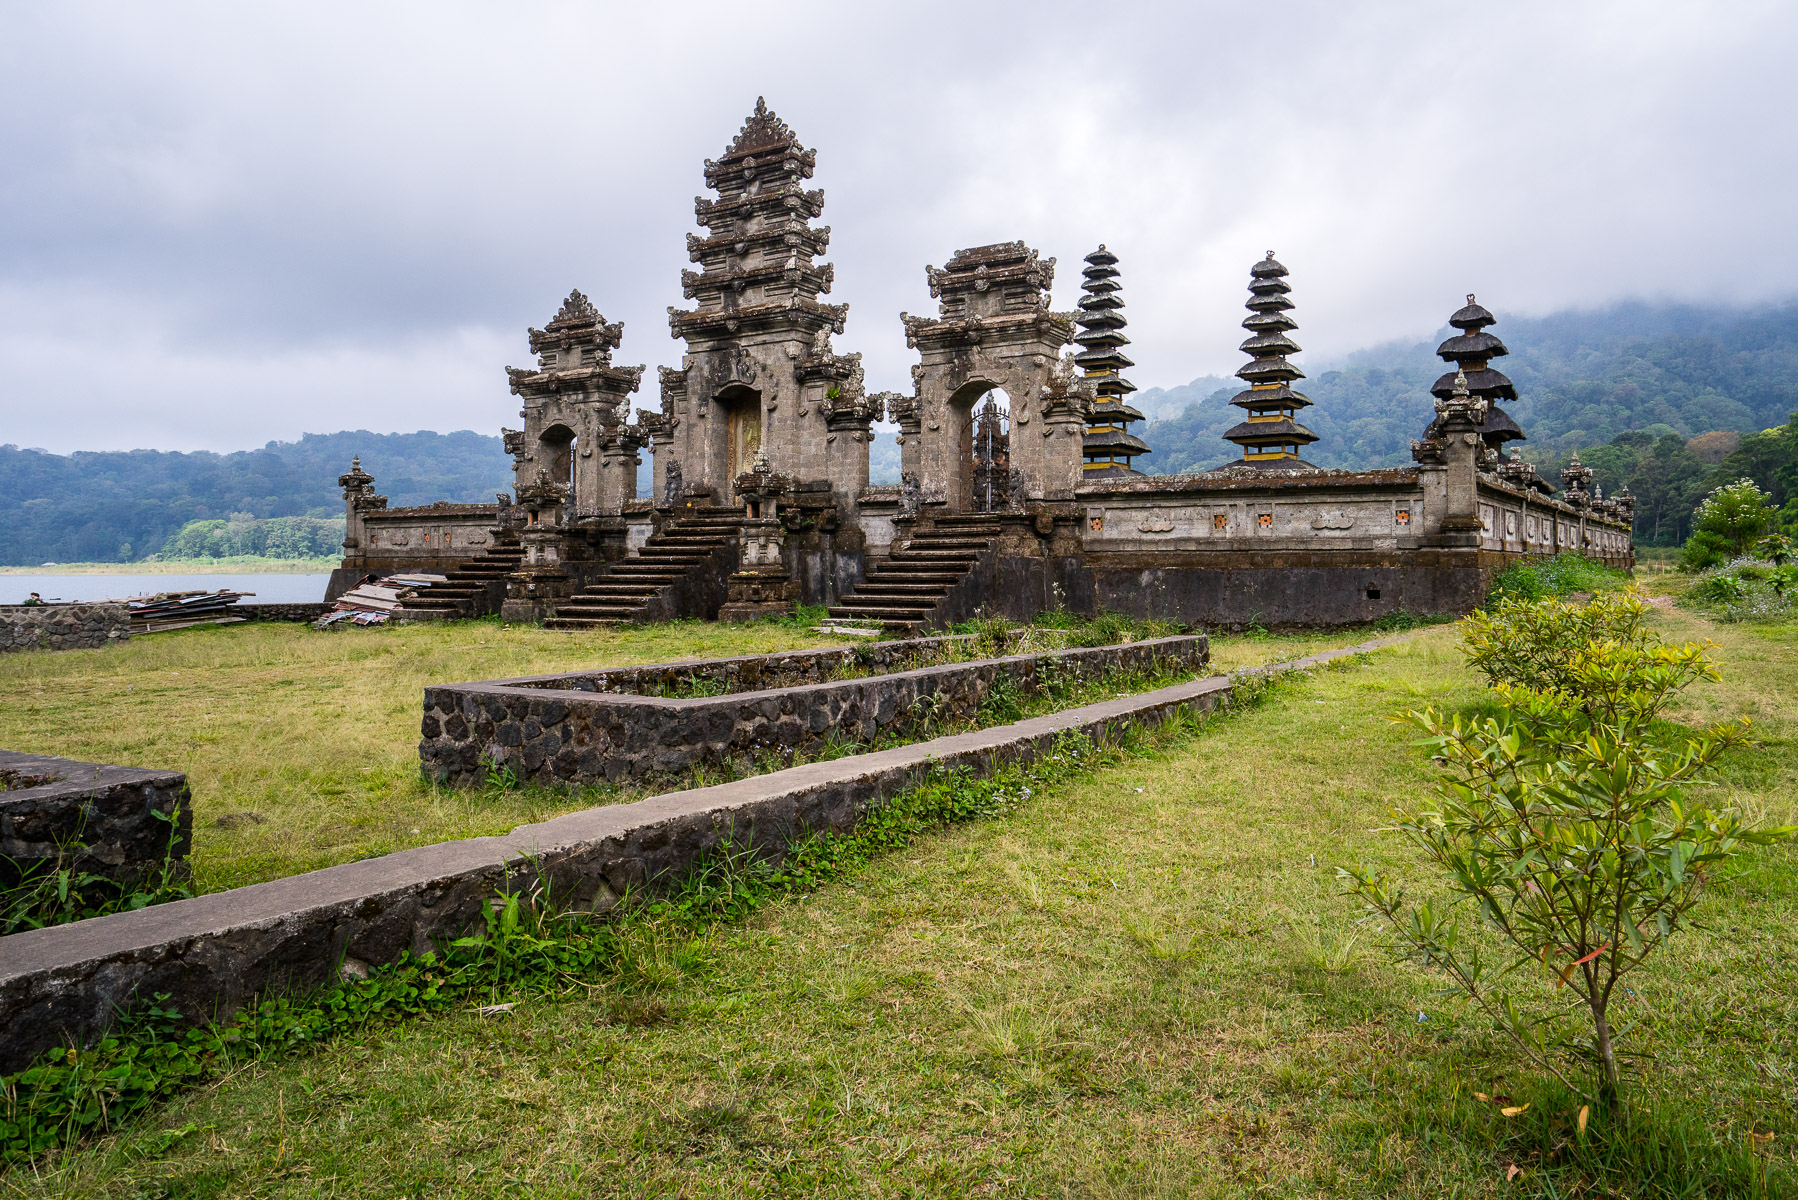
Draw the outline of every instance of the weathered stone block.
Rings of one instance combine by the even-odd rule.
[[[166,855],[184,862],[191,843],[191,805],[184,773],[133,768],[0,751],[0,883],[15,883],[24,869],[67,853],[66,866],[132,884],[161,867]]]

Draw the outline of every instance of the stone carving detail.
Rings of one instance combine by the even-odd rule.
[[[670,459],[666,468],[662,501],[664,507],[673,508],[678,507],[683,503],[685,496],[681,465],[678,459]]]
[[[907,472],[902,474],[900,496],[900,516],[905,517],[915,517],[919,515],[923,502],[923,489],[918,476],[913,473]]]
[[[1339,531],[1353,529],[1355,522],[1352,516],[1340,510],[1326,510],[1314,516],[1310,523],[1313,529]]]

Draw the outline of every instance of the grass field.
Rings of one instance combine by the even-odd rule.
[[[1705,926],[1634,978],[1624,1017],[1641,1016],[1628,1115],[1597,1118],[1582,1144],[1572,1134],[1576,1104],[1542,1083],[1486,1026],[1360,928],[1332,873],[1342,861],[1377,862],[1431,890],[1412,853],[1376,831],[1387,801],[1425,789],[1430,769],[1390,714],[1406,705],[1467,705],[1479,695],[1444,627],[1350,667],[1277,689],[1263,706],[1045,791],[1009,817],[935,834],[849,878],[686,944],[641,947],[657,970],[487,1019],[472,1011],[337,1042],[282,1064],[251,1068],[41,1173],[5,1177],[17,1194],[52,1196],[1251,1196],[1752,1195],[1751,1172],[1770,1170],[1770,1195],[1793,1195],[1798,1103],[1797,852],[1761,851],[1699,911]],[[1722,798],[1782,820],[1798,817],[1798,627],[1710,627],[1680,611],[1655,617],[1667,635],[1719,641],[1726,680],[1695,690],[1683,719],[1751,715],[1762,746],[1732,763]],[[464,657],[462,676],[500,673]]]
[[[711,655],[768,652],[829,642],[818,635],[776,624],[730,626],[678,623],[570,635],[486,621],[322,632],[290,623],[198,628],[145,637],[106,650],[0,656],[0,747],[92,761],[187,771],[194,795],[194,869],[201,890],[221,889],[448,839],[498,833],[592,801],[534,791],[462,793],[434,788],[420,777],[417,749],[423,687],[428,684]]]
[[[0,684],[10,701],[0,709],[0,747],[108,763],[183,770],[191,777],[195,816],[194,870],[200,890],[217,890],[448,839],[503,833],[522,823],[640,794],[629,790],[468,792],[440,789],[420,779],[417,751],[422,692],[426,684],[708,656],[770,652],[839,642],[788,624],[730,625],[678,623],[585,633],[561,633],[488,621],[324,632],[286,623],[200,628],[141,638],[106,650],[0,657]],[[1337,634],[1300,637],[1219,639],[1214,656],[1224,669],[1356,642],[1366,634]]]

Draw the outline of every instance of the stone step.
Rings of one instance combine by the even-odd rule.
[[[835,606],[827,609],[828,615],[858,622],[879,621],[886,625],[913,628],[923,625],[922,619],[914,610],[867,608],[851,608]]]
[[[922,583],[907,581],[891,581],[871,579],[853,594],[857,595],[880,594],[926,594],[940,597],[949,593],[951,582],[932,582]]]
[[[840,606],[848,610],[873,609],[886,609],[922,612],[935,608],[941,596],[921,597],[900,594],[868,593],[859,592],[840,599]]]
[[[610,618],[569,617],[553,616],[543,621],[543,627],[550,630],[571,631],[612,627],[630,623],[626,620]]]

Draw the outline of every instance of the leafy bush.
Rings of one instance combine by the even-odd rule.
[[[1685,545],[1682,559],[1688,569],[1700,570],[1743,557],[1771,528],[1776,513],[1766,495],[1751,479],[1743,478],[1715,489],[1700,503],[1694,514],[1693,531]]]
[[[1447,716],[1432,708],[1400,718],[1420,726],[1440,771],[1434,804],[1391,811],[1397,829],[1447,873],[1451,905],[1409,904],[1391,877],[1355,868],[1341,872],[1351,888],[1417,958],[1444,973],[1539,1063],[1570,1085],[1557,1060],[1572,1051],[1598,1070],[1603,1096],[1615,1098],[1620,1085],[1616,1045],[1632,1026],[1615,1028],[1612,1009],[1623,977],[1668,943],[1741,847],[1791,838],[1794,828],[1757,830],[1686,795],[1686,785],[1710,773],[1726,750],[1746,742],[1746,724],[1723,724],[1670,738],[1657,723],[1667,704],[1691,681],[1720,677],[1704,646],[1653,644],[1640,631],[1641,602],[1630,596],[1598,599],[1585,606],[1551,605],[1539,619],[1514,608],[1503,622],[1488,619],[1467,652],[1494,682],[1498,710],[1491,715]],[[1452,908],[1468,902],[1498,944],[1501,963],[1490,962],[1480,941],[1463,935]],[[1584,645],[1572,642],[1581,627],[1594,631]],[[1535,645],[1495,646],[1504,637]]]
[[[1488,597],[1489,605],[1506,596],[1524,600],[1535,600],[1577,592],[1597,592],[1625,586],[1629,578],[1625,573],[1578,553],[1516,563],[1495,576]]]
[[[1641,648],[1649,643],[1643,621],[1650,608],[1633,588],[1627,592],[1597,593],[1587,603],[1520,599],[1502,595],[1490,608],[1475,611],[1465,621],[1461,647],[1471,666],[1494,686],[1503,683],[1540,691],[1574,692],[1580,683],[1576,671],[1593,644],[1614,643]]]
[[[1798,609],[1798,564],[1787,563],[1776,565],[1748,560],[1739,560],[1701,571],[1680,597],[1679,603],[1702,610],[1713,619],[1725,622],[1790,619]]]

